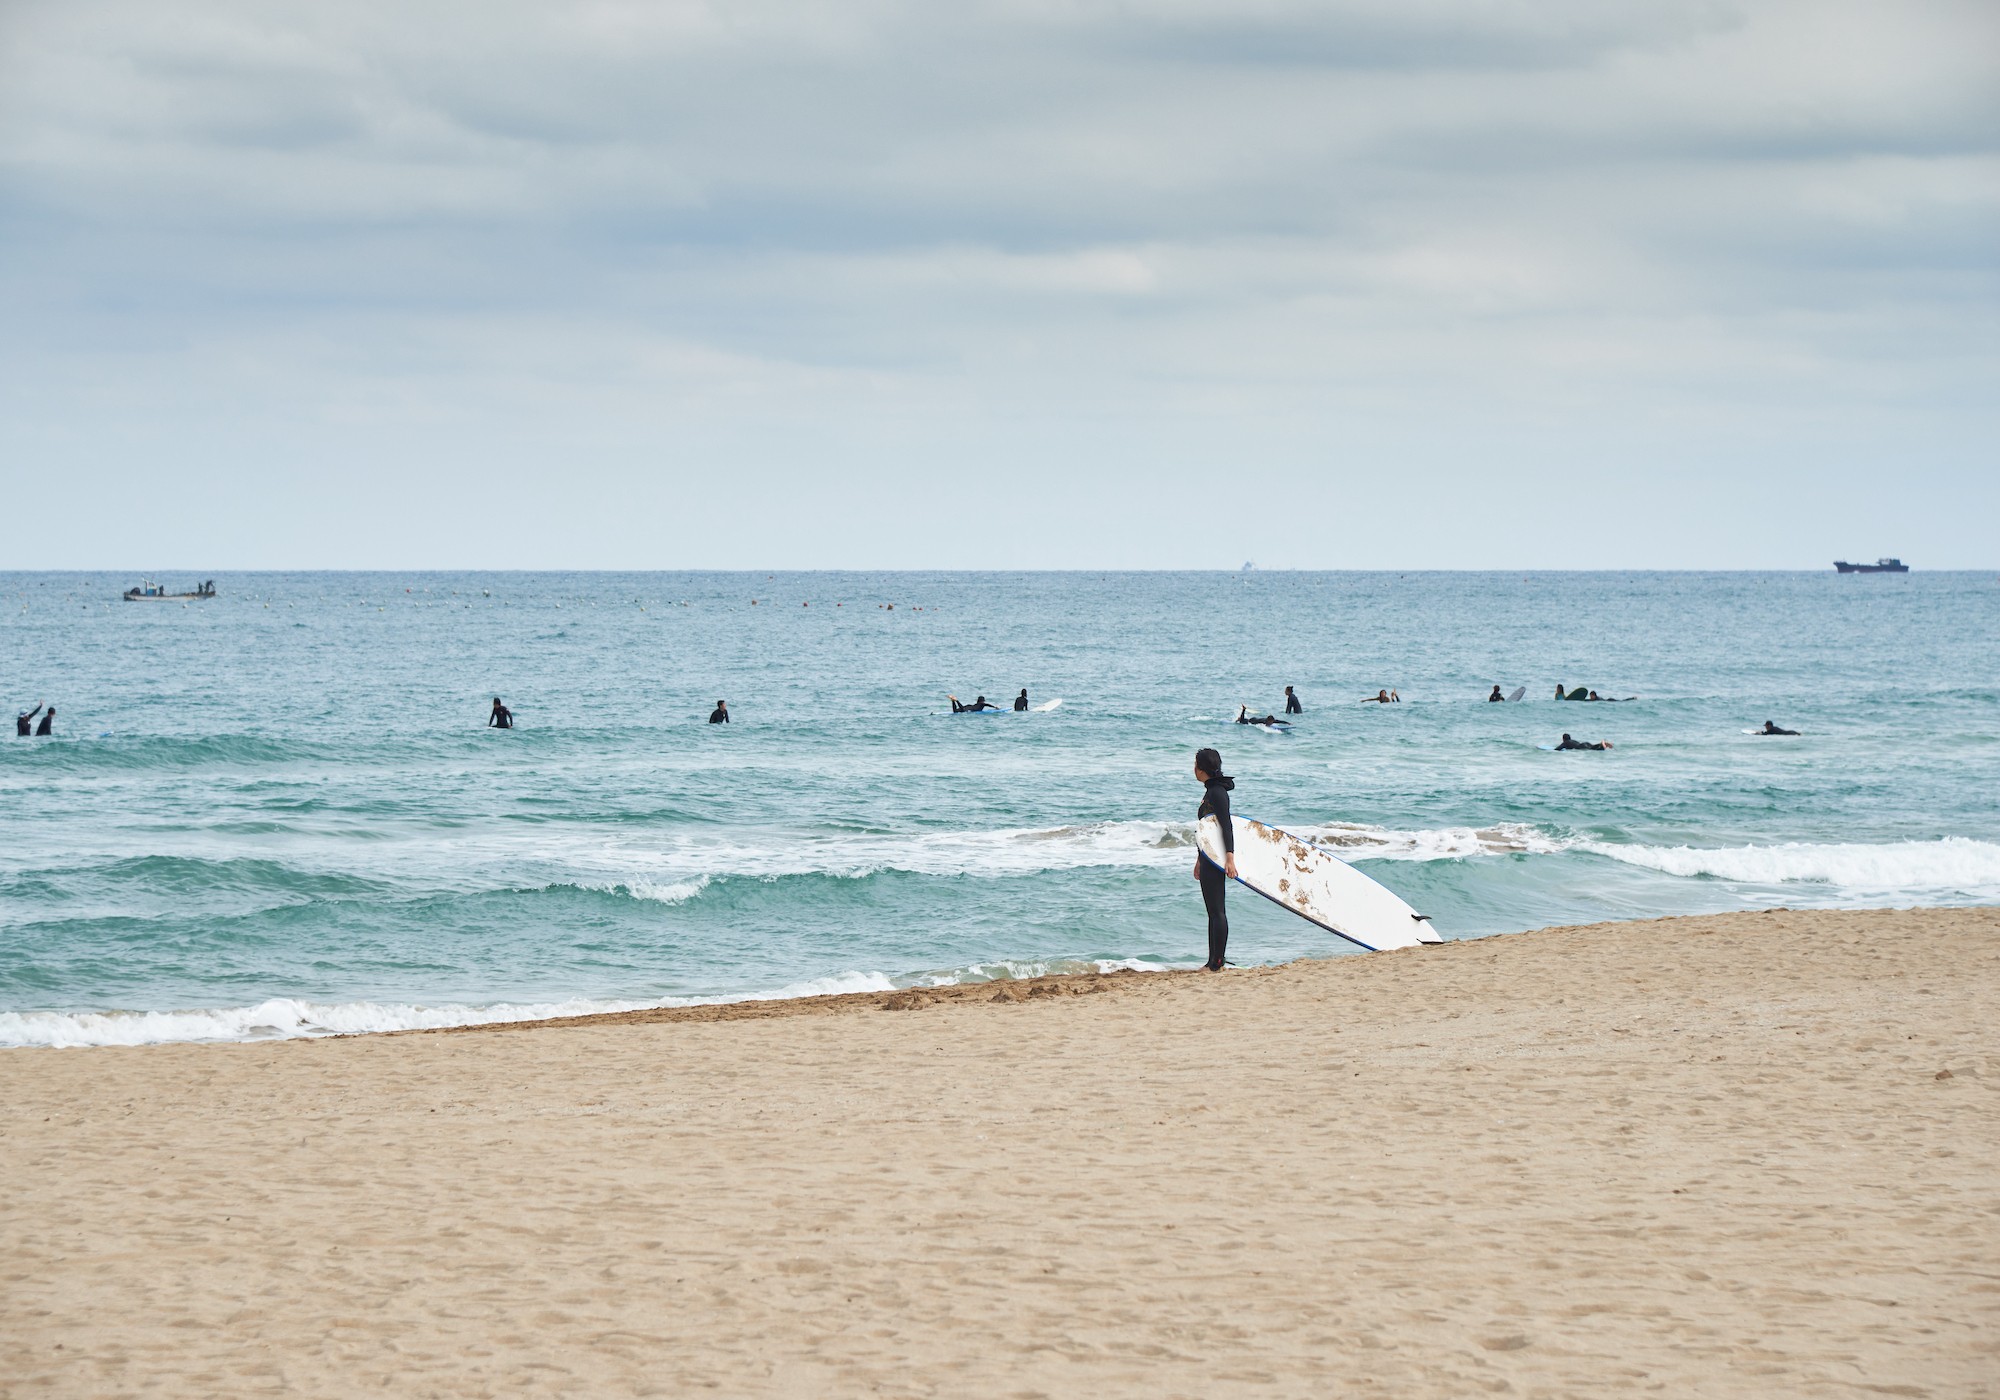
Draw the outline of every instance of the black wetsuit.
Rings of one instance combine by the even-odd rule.
[[[1773,725],[1768,723],[1759,733],[1764,735],[1779,736],[1790,736],[1795,737],[1799,736],[1799,731],[1794,731]]]
[[[1296,694],[1288,692],[1286,697],[1285,712],[1289,714],[1302,713],[1302,707]]]
[[[730,718],[725,708],[719,705],[711,714],[708,719],[708,723],[713,724],[730,723]]]
[[[495,706],[489,718],[489,727],[508,729],[513,727],[513,716],[511,710],[503,706]]]
[[[17,714],[17,736],[26,737],[32,735],[32,727],[35,716],[42,707],[38,705],[34,710]]]
[[[1601,751],[1606,748],[1602,742],[1594,743],[1581,742],[1567,737],[1555,747],[1559,750],[1594,750]]]
[[[981,696],[975,703],[968,705],[953,700],[953,713],[975,713],[1000,709],[986,700]]]
[[[1215,865],[1204,852],[1198,858],[1201,888],[1208,921],[1208,968],[1220,969],[1224,963],[1229,931],[1225,906],[1227,877],[1223,869]],[[1234,843],[1229,794],[1235,784],[1231,777],[1210,777],[1206,784],[1205,795],[1198,809],[1198,819],[1213,816],[1219,821],[1225,854],[1233,854]]]
[[[1030,708],[1027,694],[1024,689],[1016,698],[1013,703],[1013,709],[1017,712],[1025,712]]]
[[[1504,697],[1497,685],[1487,699],[1490,702],[1504,702]]]
[[[52,724],[55,712],[52,707],[43,717],[35,732],[37,737],[47,737],[52,736]]]

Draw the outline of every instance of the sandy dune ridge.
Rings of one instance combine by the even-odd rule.
[[[1589,926],[1227,974],[1076,978],[342,1040],[0,1052],[0,1391],[10,1396],[723,1395],[1061,1396],[1396,1395],[1992,1396],[2000,1376],[2000,909],[1769,913]]]

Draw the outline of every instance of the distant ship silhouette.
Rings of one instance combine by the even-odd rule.
[[[1873,564],[1861,564],[1840,560],[1835,561],[1835,568],[1840,573],[1908,573],[1910,568],[1897,558],[1883,557]]]

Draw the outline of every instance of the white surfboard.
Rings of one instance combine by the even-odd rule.
[[[1372,951],[1443,942],[1427,920],[1399,897],[1327,850],[1274,827],[1236,816],[1232,818],[1239,882],[1292,912],[1362,948]],[[1208,816],[1200,822],[1197,835],[1200,850],[1220,867],[1225,856],[1218,820]]]

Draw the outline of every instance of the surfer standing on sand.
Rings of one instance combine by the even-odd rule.
[[[1218,819],[1225,855],[1224,865],[1219,869],[1198,847],[1193,872],[1200,884],[1208,921],[1208,958],[1203,970],[1219,972],[1224,965],[1228,932],[1225,903],[1227,880],[1237,877],[1229,793],[1234,787],[1234,779],[1223,774],[1219,751],[1204,747],[1195,754],[1194,777],[1205,786],[1205,795],[1198,808],[1197,821],[1212,816]]]

